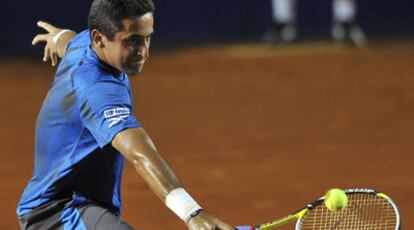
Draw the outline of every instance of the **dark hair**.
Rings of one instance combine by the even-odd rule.
[[[99,30],[103,34],[110,40],[114,39],[115,34],[123,29],[122,22],[125,19],[139,17],[149,12],[153,12],[155,8],[152,0],[94,0],[91,6],[88,18],[88,26],[90,30],[95,29]]]

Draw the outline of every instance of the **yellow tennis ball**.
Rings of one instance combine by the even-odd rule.
[[[347,196],[343,190],[336,188],[332,189],[331,189],[326,193],[324,201],[325,205],[330,211],[335,212],[339,211],[343,209],[347,206],[348,200]]]

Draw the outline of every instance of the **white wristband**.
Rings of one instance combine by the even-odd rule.
[[[65,29],[63,30],[62,30],[58,33],[52,37],[52,41],[55,43],[57,43],[57,42],[61,36],[65,33],[70,32],[72,32],[72,30]]]
[[[191,214],[192,214],[198,210],[202,209],[201,208],[195,200],[182,188],[177,188],[172,191],[167,195],[166,200],[166,206],[169,208],[187,224],[190,219],[192,218]]]

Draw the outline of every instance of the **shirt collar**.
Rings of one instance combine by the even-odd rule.
[[[107,72],[111,73],[114,77],[121,78],[125,75],[124,73],[120,71],[106,63],[99,59],[98,55],[96,53],[92,48],[91,45],[89,45],[87,51],[87,57],[92,63],[96,63],[97,64],[103,69]]]

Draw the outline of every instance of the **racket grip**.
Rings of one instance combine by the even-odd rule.
[[[252,226],[236,226],[236,229],[239,230],[252,230],[255,228]]]

